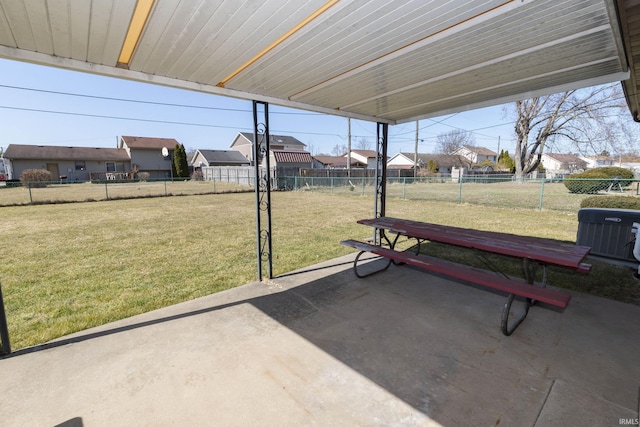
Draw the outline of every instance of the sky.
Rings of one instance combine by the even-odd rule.
[[[0,59],[0,147],[5,149],[10,144],[18,144],[116,148],[119,136],[174,138],[189,151],[198,149],[229,150],[237,132],[253,132],[251,101],[232,98],[37,65],[11,60]],[[437,151],[436,142],[438,135],[457,130],[469,131],[478,146],[497,151],[505,148],[512,154],[515,147],[513,129],[513,113],[506,112],[504,106],[496,106],[419,121],[419,153],[432,153]],[[304,143],[313,155],[331,154],[335,146],[347,146],[348,132],[348,118],[281,107],[269,104],[269,122],[271,135],[290,135]],[[389,126],[389,141],[388,152],[391,156],[399,152],[413,152],[415,145],[415,122]],[[376,123],[351,119],[352,149],[362,140],[368,140],[371,149],[375,149]]]

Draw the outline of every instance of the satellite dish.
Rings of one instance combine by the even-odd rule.
[[[167,148],[168,147],[163,147],[162,150],[162,156],[166,158],[169,156],[169,152]]]

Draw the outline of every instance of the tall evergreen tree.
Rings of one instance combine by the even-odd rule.
[[[188,165],[186,155],[186,150],[182,144],[177,144],[174,150],[174,155],[173,162],[175,174],[173,175],[176,177],[188,177],[189,175]]]

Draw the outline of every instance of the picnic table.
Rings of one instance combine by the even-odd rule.
[[[357,277],[362,278],[385,270],[392,264],[408,264],[432,272],[448,276],[455,279],[498,290],[508,294],[501,316],[501,329],[504,335],[510,336],[527,315],[530,307],[537,302],[541,302],[565,309],[571,298],[569,294],[553,289],[547,288],[547,266],[557,266],[588,274],[592,266],[583,262],[590,251],[589,247],[531,237],[463,228],[388,217],[358,220],[359,224],[370,226],[379,231],[380,241],[371,243],[354,240],[344,240],[340,243],[360,250],[354,261],[354,271]],[[420,242],[431,241],[475,250],[489,270],[476,268],[453,263],[419,253]],[[496,254],[502,256],[521,259],[524,279],[509,277],[494,266],[487,258],[486,254]],[[365,274],[358,273],[358,265],[361,255],[368,252],[387,258],[387,262],[379,269]],[[509,326],[509,317],[512,304],[516,295],[525,298],[525,312]],[[394,249],[401,236],[417,240],[415,253]],[[539,267],[543,269],[542,279],[541,283],[535,283],[536,274]]]

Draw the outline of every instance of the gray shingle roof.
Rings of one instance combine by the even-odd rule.
[[[178,141],[172,138],[159,138],[145,137],[125,136],[121,136],[121,144],[123,140],[129,148],[146,149],[161,149],[165,147],[169,149],[174,149],[178,142]]]
[[[198,150],[201,155],[210,163],[230,163],[245,164],[249,164],[249,160],[240,152],[235,150]]]
[[[294,137],[281,135],[270,135],[270,145],[285,145],[290,147],[293,146],[300,146],[300,148],[306,147],[306,145]],[[253,143],[254,142],[253,137],[253,133],[245,132],[241,132],[240,134]]]
[[[125,149],[109,148],[70,147],[56,146],[30,145],[10,144],[4,152],[4,157],[13,160],[23,159],[80,160],[109,161],[129,161],[130,157]]]

